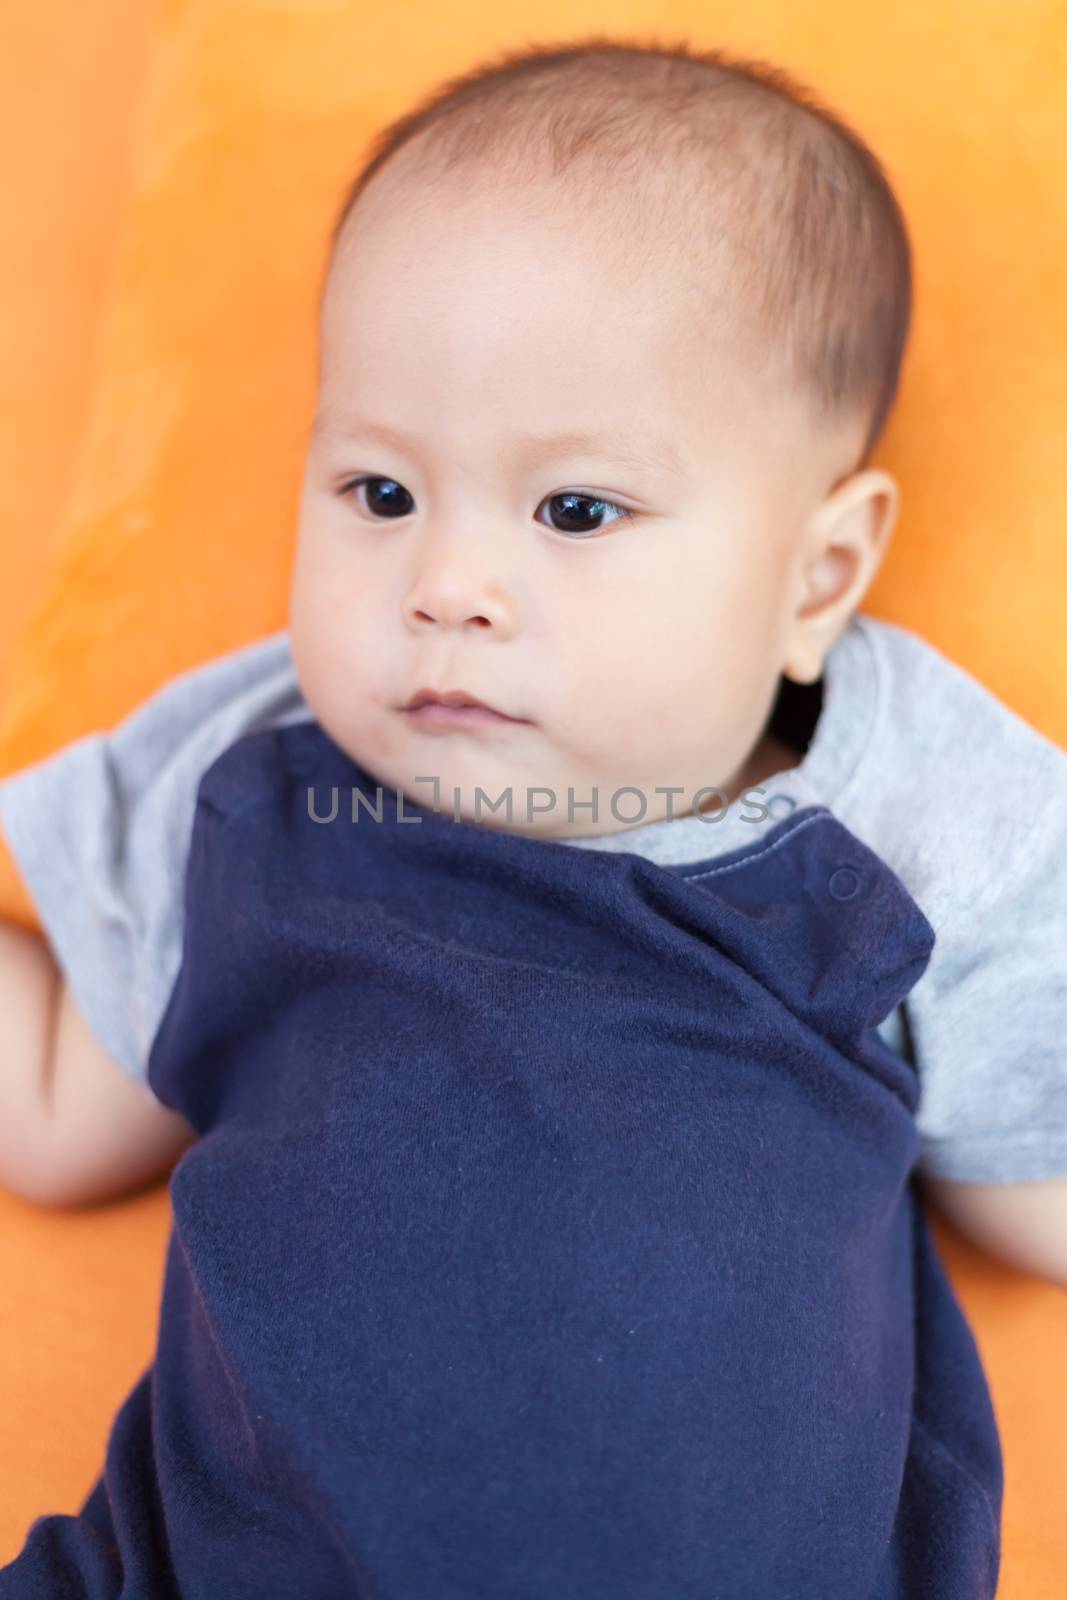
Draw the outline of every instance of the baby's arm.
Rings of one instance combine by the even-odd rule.
[[[197,1135],[186,1119],[165,1105],[109,1056],[87,1026],[46,940],[34,930],[0,922],[0,1184],[37,1204],[63,1206],[92,1203],[124,1194],[162,1176]]]
[[[959,1182],[920,1173],[920,1183],[937,1208],[968,1238],[1012,1267],[1067,1288],[1067,1177],[993,1184]]]
[[[904,1002],[922,1082],[918,1118],[922,1147],[918,1176],[925,1195],[963,1234],[989,1253],[1022,1271],[1067,1288],[1067,868],[1067,755],[996,704],[975,694],[971,703],[974,753],[954,759],[951,782],[960,795],[975,795],[974,807],[929,805],[924,813],[927,854],[945,860],[944,880],[932,919],[939,938],[930,965]],[[958,749],[970,748],[961,733]]]
[[[184,881],[199,782],[220,753],[250,730],[311,717],[300,693],[284,631],[174,677],[114,727],[84,735],[36,763],[0,778],[0,818],[4,839],[36,909],[40,930],[0,921],[0,1185],[42,1204],[76,1205],[124,1193],[162,1174],[196,1136],[185,1118],[154,1095],[148,1081],[151,1046],[177,976],[182,952]]]

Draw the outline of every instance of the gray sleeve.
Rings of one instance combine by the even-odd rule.
[[[1055,767],[1052,788],[1032,796],[990,851],[991,871],[978,898],[968,907],[967,928],[929,967],[904,1002],[922,1085],[917,1120],[922,1140],[919,1170],[957,1181],[1003,1183],[1067,1177],[1067,761]]]
[[[54,954],[91,1031],[118,1064],[145,1082],[149,1052],[181,964],[185,873],[197,793],[203,773],[227,747],[254,729],[311,718],[297,684],[284,630],[178,675],[110,730],[88,734],[0,781],[0,815],[10,850],[31,894]]]

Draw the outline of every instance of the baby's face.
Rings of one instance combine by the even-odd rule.
[[[805,516],[828,486],[797,401],[759,393],[713,328],[696,335],[686,296],[662,270],[628,270],[627,242],[577,210],[562,215],[546,201],[507,206],[453,190],[445,202],[360,203],[358,237],[342,237],[323,305],[319,403],[307,463],[290,616],[294,665],[307,703],[330,737],[383,784],[431,806],[436,778],[443,810],[483,824],[549,836],[586,835],[692,811],[698,790],[714,784],[732,796],[783,766],[780,746],[760,738],[790,651]],[[466,691],[513,719],[449,725],[404,709],[419,689]],[[513,814],[476,807],[476,788],[492,802],[510,790]]]

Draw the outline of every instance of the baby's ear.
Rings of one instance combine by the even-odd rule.
[[[850,541],[819,546],[804,560],[798,575],[798,587],[787,623],[787,646],[781,668],[782,674],[798,684],[812,684],[822,676],[824,659],[857,608],[864,588],[865,565],[860,553]]]
[[[899,517],[902,498],[900,483],[894,476],[882,469],[867,469],[856,476],[865,483],[871,520],[871,535],[880,547],[880,558],[885,552]]]
[[[781,672],[799,683],[812,683],[821,676],[824,658],[859,607],[881,564],[899,511],[900,491],[896,479],[880,469],[867,469],[843,479],[830,490],[810,515],[806,526],[789,621],[790,640]]]
[[[851,474],[840,480],[828,491],[810,515],[807,526],[808,546],[845,540],[854,543],[861,540],[873,546],[884,548],[896,523],[901,503],[901,490],[897,479],[883,469],[869,468]]]

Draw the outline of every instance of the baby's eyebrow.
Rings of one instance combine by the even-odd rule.
[[[513,441],[517,452],[522,454],[529,465],[536,466],[553,459],[576,455],[597,456],[616,464],[648,470],[683,472],[684,460],[678,448],[668,439],[658,436],[640,439],[627,439],[613,434],[595,435],[581,430],[550,435],[527,435],[522,441]]]
[[[532,434],[510,437],[503,442],[502,451],[522,458],[526,465],[535,467],[553,459],[578,455],[598,456],[615,465],[653,471],[682,473],[685,468],[684,457],[676,445],[663,435],[631,440],[609,433],[597,435],[587,431],[571,431],[552,434]],[[323,411],[316,414],[311,431],[313,438],[369,439],[411,456],[419,452],[417,439],[389,426],[362,420],[356,416]]]

